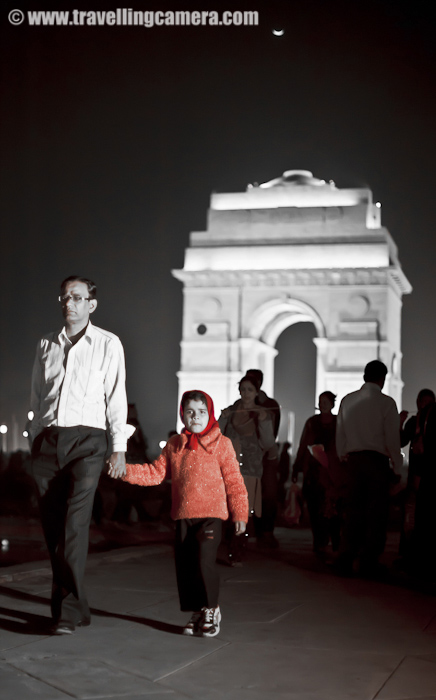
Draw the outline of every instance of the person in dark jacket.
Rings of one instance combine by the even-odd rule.
[[[320,413],[309,418],[304,427],[293,469],[292,476],[295,483],[299,472],[303,472],[303,495],[307,504],[313,536],[313,551],[317,554],[324,554],[331,539],[333,551],[337,551],[339,546],[341,519],[340,514],[340,492],[342,468],[336,452],[335,440],[337,416],[332,413],[336,397],[331,391],[325,391],[319,395],[319,409]]]

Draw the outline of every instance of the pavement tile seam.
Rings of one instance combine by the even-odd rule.
[[[160,681],[179,672],[184,670],[195,663],[199,663],[207,657],[228,645],[228,642],[220,646],[197,658],[174,669],[158,678],[153,678],[145,673],[124,665],[120,662],[115,663],[110,660],[96,656],[92,657],[94,662],[99,663],[114,670],[151,683],[156,687],[156,693],[173,694],[177,691],[173,689],[167,688],[163,685],[160,685]],[[55,683],[44,680],[38,675],[29,671],[25,667],[26,662],[35,662],[51,659],[55,659],[58,664],[65,664],[69,667],[75,661],[87,659],[81,656],[75,655],[62,656],[55,654],[42,653],[20,657],[23,666],[16,666],[17,661],[9,661],[4,664],[16,671],[67,695],[69,697],[80,697],[71,694],[64,688],[59,686]],[[123,697],[118,694],[106,697]],[[145,697],[151,693],[147,692],[143,696]],[[183,695],[183,697],[189,698],[191,696]]]
[[[77,696],[71,694],[59,687],[42,679],[35,675],[21,668],[17,667],[10,663],[6,664],[9,666],[20,674],[27,676],[27,677],[37,681],[37,682],[54,689],[64,694],[67,699],[71,697],[76,698]]]
[[[45,655],[29,656],[21,658],[23,666],[16,666],[13,661],[6,664],[16,671],[53,688],[65,694],[69,697],[87,697],[85,696],[79,696],[70,693],[62,687],[53,682],[45,680],[34,672],[32,673],[24,667],[25,662],[43,661],[56,658],[56,662],[60,664],[64,663],[67,667],[71,666],[74,661],[86,660],[88,658],[76,655],[60,656],[56,654],[43,654]],[[116,664],[107,659],[94,656],[92,658],[93,662],[141,680],[147,681],[157,686],[159,679],[154,679],[141,672],[128,667],[125,667],[121,664]],[[118,693],[110,697],[123,697]]]
[[[101,564],[113,563],[117,563],[140,558],[166,554],[173,551],[172,545],[159,544],[161,545],[141,545],[137,547],[127,548],[123,548],[121,554],[119,550],[108,554],[107,552],[90,554],[87,560],[87,568],[92,568]],[[36,576],[51,576],[51,569],[49,565],[41,567],[40,562],[33,562],[31,563],[21,564],[9,567],[7,572],[0,574],[0,584],[15,581],[19,581]]]
[[[24,642],[16,644],[12,644],[11,646],[4,646],[0,649],[2,653],[17,649],[20,649],[39,642],[45,639],[49,639],[53,635],[34,635],[38,638],[28,640]]]
[[[408,669],[408,662],[419,661],[423,660],[427,663],[434,664],[434,660],[425,659],[419,655],[410,654],[403,657],[401,661],[386,680],[378,691],[374,699],[381,698],[389,698],[389,700],[436,700],[436,696],[425,696],[421,693],[428,691],[428,687],[420,692],[415,683],[413,689],[407,689],[408,681],[410,678],[410,668]],[[401,688],[398,688],[398,682],[397,675],[400,675],[400,682]],[[434,673],[431,680],[434,688]],[[401,678],[402,667],[404,667],[403,677]],[[419,680],[422,680],[422,674],[421,676]]]
[[[40,569],[24,571],[11,572],[6,574],[0,575],[0,584],[8,583],[13,582],[19,582],[37,576],[51,576],[51,569],[47,568],[43,568],[45,569]]]
[[[268,620],[268,624],[273,624],[278,622],[287,616],[290,615],[295,612],[295,610],[301,607],[304,607],[305,603],[302,603],[286,611],[275,618],[269,621]]]
[[[423,630],[425,633],[428,629],[428,628],[432,626],[432,624],[436,619],[436,613],[434,613],[430,618],[426,625],[424,626]]]
[[[378,689],[393,665],[397,666],[400,658],[391,655],[381,663],[377,654],[370,655],[361,671],[359,667],[360,654],[351,654],[344,666],[343,654],[324,653],[313,658],[305,650],[299,657],[294,668],[294,686],[299,690],[289,691],[289,695],[284,694],[289,687],[290,675],[292,667],[287,649],[279,644],[274,644],[266,649],[264,644],[259,643],[257,655],[252,649],[244,649],[241,660],[236,653],[232,659],[223,649],[224,657],[216,658],[202,667],[198,667],[199,691],[203,691],[203,697],[212,700],[229,696],[238,697],[235,693],[238,689],[252,689],[257,692],[263,691],[264,697],[273,698],[281,696],[298,700],[334,700],[373,700]],[[193,688],[195,673],[187,674],[182,672],[179,677],[164,679],[170,686],[190,692]],[[314,663],[322,668],[321,681],[315,671]],[[227,669],[225,678],[221,676],[223,667]],[[370,669],[375,673],[375,677],[366,673]],[[275,682],[271,684],[272,678],[276,678]],[[346,687],[350,681],[351,688]],[[351,668],[347,668],[350,661]]]
[[[168,678],[190,667],[202,662],[207,658],[213,655],[218,653],[228,646],[231,646],[232,642],[225,642],[218,647],[217,647],[204,654],[201,658],[194,659],[179,667],[155,679],[155,682],[159,682]]]

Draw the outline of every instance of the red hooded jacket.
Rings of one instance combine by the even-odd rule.
[[[167,477],[172,479],[172,504],[171,515],[174,520],[189,518],[202,518],[213,517],[226,520],[230,513],[234,522],[239,521],[248,522],[248,496],[231,440],[222,435],[216,421],[207,433],[198,436],[198,444],[196,449],[187,448],[188,438],[186,434],[176,435],[171,438],[163,450],[159,458],[151,464],[127,464],[127,473],[123,480],[133,484],[148,486],[159,484]]]

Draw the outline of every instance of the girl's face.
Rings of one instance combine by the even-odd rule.
[[[239,390],[244,408],[249,408],[255,406],[255,400],[258,394],[258,393],[254,385],[249,381],[244,381],[240,386]]]
[[[193,433],[201,433],[207,426],[209,419],[209,415],[207,407],[201,400],[193,400],[191,399],[185,404],[183,412],[183,421],[186,428]]]

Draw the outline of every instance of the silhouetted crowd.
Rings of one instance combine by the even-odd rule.
[[[223,411],[219,420],[221,431],[232,440],[248,493],[250,520],[246,536],[255,535],[260,548],[274,548],[279,545],[274,533],[278,505],[280,524],[299,525],[305,503],[313,536],[313,553],[340,575],[376,578],[387,572],[379,560],[385,549],[391,504],[395,503],[400,512],[400,534],[399,556],[393,565],[414,577],[436,583],[436,561],[432,553],[436,532],[436,512],[433,505],[436,447],[436,419],[435,394],[429,389],[420,390],[417,399],[417,413],[411,416],[404,410],[399,414],[394,400],[382,392],[388,368],[377,359],[366,365],[363,386],[343,398],[337,415],[333,415],[336,397],[330,390],[319,394],[318,413],[306,420],[291,472],[292,486],[285,488],[289,472],[289,443],[284,443],[280,453],[276,441],[280,420],[280,406],[261,390],[263,375],[259,370],[249,370],[239,383],[240,399]],[[229,563],[233,566],[241,565],[246,538],[237,538],[229,529],[227,537]],[[408,475],[405,489],[400,485],[403,456],[400,448],[409,446]],[[296,485],[302,473],[302,488]]]

